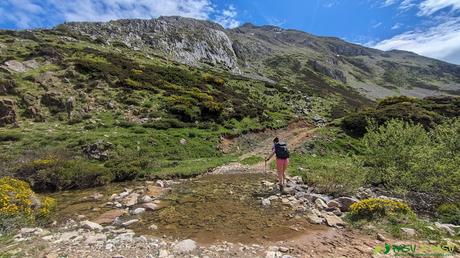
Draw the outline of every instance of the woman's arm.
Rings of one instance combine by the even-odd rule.
[[[265,160],[265,161],[269,161],[274,155],[275,153],[273,150],[272,152]]]

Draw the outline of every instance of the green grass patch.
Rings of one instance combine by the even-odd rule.
[[[254,155],[249,157],[248,157],[240,161],[241,164],[248,165],[253,165],[261,162],[264,161],[264,158],[260,156]]]

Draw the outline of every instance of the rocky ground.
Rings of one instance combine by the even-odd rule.
[[[343,218],[351,205],[359,199],[378,195],[369,189],[364,189],[355,197],[346,197],[334,198],[314,193],[312,188],[302,183],[301,177],[291,177],[283,194],[279,192],[273,182],[264,179],[259,183],[272,194],[265,197],[258,197],[261,206],[267,208],[280,204],[293,212],[292,215],[307,219],[312,225],[318,225],[318,228],[306,230],[292,226],[292,231],[303,231],[295,237],[277,241],[261,239],[255,243],[232,243],[225,241],[215,241],[211,243],[199,243],[191,239],[175,239],[170,236],[150,236],[137,234],[129,227],[141,221],[133,216],[149,212],[154,212],[162,206],[160,199],[171,187],[184,181],[168,181],[146,182],[133,189],[126,189],[111,195],[105,205],[109,209],[90,220],[83,214],[77,214],[72,218],[61,218],[48,228],[22,228],[8,246],[1,247],[1,251],[10,254],[14,257],[142,257],[307,257],[380,257],[380,254],[372,254],[375,247],[393,240],[381,234],[373,235],[364,235],[349,229]],[[236,172],[244,173],[261,171],[241,164],[232,164],[216,169],[213,173],[222,174]],[[99,200],[103,198],[102,194],[96,193],[83,199]],[[447,225],[437,224],[439,228],[455,233],[454,229]],[[153,231],[158,229],[158,225],[144,225]],[[407,235],[416,234],[413,229],[407,229]]]

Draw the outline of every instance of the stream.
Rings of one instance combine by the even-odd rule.
[[[294,210],[279,201],[273,201],[269,207],[262,207],[261,198],[276,195],[277,191],[261,183],[263,181],[275,182],[275,178],[272,174],[252,173],[231,173],[229,174],[210,174],[172,184],[171,190],[158,197],[157,202],[160,208],[154,211],[148,211],[138,215],[127,214],[122,216],[123,220],[136,219],[141,220],[129,226],[136,234],[181,239],[191,238],[201,243],[212,243],[216,241],[222,241],[246,243],[258,243],[285,240],[294,238],[315,230],[323,230],[322,226],[309,224],[304,216],[298,216]],[[146,182],[126,182],[92,189],[61,192],[53,195],[58,201],[57,221],[62,222],[69,218],[77,220],[78,215],[84,215],[89,221],[96,218],[103,213],[114,209],[107,204],[111,195],[120,193],[126,189],[138,189],[144,187]],[[92,197],[98,192],[104,196],[96,200]],[[152,224],[156,225],[158,229],[150,229]]]

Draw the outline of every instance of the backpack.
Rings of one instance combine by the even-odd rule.
[[[278,142],[280,143],[275,144],[275,153],[277,158],[281,159],[285,159],[289,158],[289,151],[286,143],[282,142]]]

